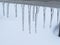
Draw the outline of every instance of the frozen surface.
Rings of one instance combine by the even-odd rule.
[[[5,0],[6,1],[60,1],[60,0]],[[1,0],[3,1],[5,1],[3,0]]]
[[[55,7],[55,11],[53,19],[52,26],[53,27],[49,28],[50,22],[50,8],[48,7],[46,11],[46,19],[45,28],[43,28],[43,10],[42,12],[43,7],[40,7],[40,10],[38,15],[38,19],[37,24],[38,22],[37,26],[37,30],[38,32],[39,33],[35,34],[34,29],[34,22],[32,22],[32,18],[31,19],[31,34],[29,34],[28,23],[28,15],[27,11],[28,13],[27,4],[25,7],[25,20],[24,18],[25,22],[24,20],[25,24],[25,29],[26,30],[22,31],[22,16],[21,11],[22,13],[21,7],[22,6],[18,4],[18,18],[15,17],[15,13],[14,9],[15,11],[14,4],[10,4],[9,11],[9,18],[6,17],[7,13],[6,11],[7,9],[6,5],[8,4],[5,4],[5,16],[3,16],[3,11],[2,4],[0,4],[0,45],[60,45],[60,38],[53,33],[54,30],[53,30],[56,25],[57,25],[57,17],[56,19],[57,14],[56,16],[57,9]],[[32,12],[31,11],[31,16],[32,16]]]
[[[0,2],[6,3],[10,3],[21,4],[26,4],[29,5],[27,4],[31,5],[35,5],[44,6],[51,7],[60,8],[60,0],[0,0]]]

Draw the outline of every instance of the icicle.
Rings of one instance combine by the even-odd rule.
[[[7,5],[7,19],[9,16],[9,2]]]
[[[3,16],[5,16],[5,9],[4,11],[5,6],[4,5],[5,3],[3,1]]]
[[[16,16],[17,18],[17,3],[15,6],[15,10]]]
[[[35,17],[34,13],[35,15],[35,6],[33,6],[33,20],[33,22],[35,18],[34,17]]]
[[[43,13],[43,19],[44,17],[43,22],[43,26],[45,29],[45,12],[46,8],[44,6]]]
[[[59,9],[57,9],[57,25],[59,22]]]
[[[59,24],[59,38],[60,36],[60,22]]]
[[[35,17],[35,33],[37,33],[37,18],[39,10],[39,8],[40,7],[36,6],[36,10]]]
[[[24,9],[25,5],[22,4],[22,31],[24,31]]]
[[[54,11],[52,7],[51,9],[51,15],[50,26],[51,28],[53,16]]]
[[[28,17],[29,21],[28,19],[29,23],[29,32],[31,35],[31,5],[28,5]]]
[[[57,9],[57,24],[59,24],[59,35],[58,35],[60,38],[60,26],[59,15],[59,9]]]

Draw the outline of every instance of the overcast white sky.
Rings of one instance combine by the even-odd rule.
[[[57,24],[57,10],[58,9],[54,8],[54,13],[53,17],[52,26],[53,27],[49,28],[51,15],[50,14],[50,9],[48,6],[46,9],[46,15],[45,28],[43,28],[43,8],[44,7],[40,6],[38,15],[37,24],[37,34],[35,34],[34,22],[32,21],[32,17],[33,13],[32,15],[33,8],[32,10],[33,6],[31,8],[31,34],[29,34],[28,21],[28,12],[27,14],[28,10],[28,6],[26,4],[25,8],[25,12],[24,15],[25,13],[24,18],[24,31],[22,31],[22,11],[21,6],[19,3],[17,7],[18,9],[17,8],[18,12],[17,10],[18,14],[17,12],[18,18],[15,17],[15,5],[14,4],[10,4],[9,7],[9,18],[7,18],[7,6],[6,8],[7,4],[5,4],[5,16],[3,16],[3,10],[2,3],[0,3],[0,45],[60,45],[60,38],[59,38],[55,35],[53,31],[55,30],[53,30],[54,28]]]

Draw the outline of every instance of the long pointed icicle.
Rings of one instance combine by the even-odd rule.
[[[59,9],[57,9],[57,23],[59,23]]]
[[[43,22],[43,26],[45,29],[45,12],[46,8],[44,6],[43,13],[43,19],[44,17]]]
[[[29,21],[28,19],[29,23],[29,32],[31,35],[31,5],[28,5],[28,17]]]
[[[35,18],[34,17],[35,17],[34,13],[35,15],[35,6],[33,6],[33,20],[33,22]]]
[[[37,16],[39,11],[39,7],[37,6],[36,7],[35,19],[35,33],[37,33]]]
[[[59,24],[59,38],[60,36],[60,22]]]
[[[9,16],[9,2],[7,5],[7,19]]]
[[[58,35],[60,38],[60,27],[59,16],[59,9],[57,9],[57,24],[59,24],[59,35]]]
[[[5,3],[3,1],[3,16],[5,16],[5,9],[4,11],[5,6],[4,5]]]
[[[53,15],[54,11],[53,8],[51,8],[51,15],[50,26],[51,28],[52,24]]]
[[[25,5],[22,4],[22,31],[24,31],[24,9]]]
[[[17,18],[17,3],[15,6],[15,12]]]

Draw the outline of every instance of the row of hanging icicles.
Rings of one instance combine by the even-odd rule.
[[[33,5],[33,21],[35,21],[35,31],[37,34],[37,15],[39,11],[39,7],[41,6],[37,6]],[[31,5],[28,5],[28,14],[29,26],[29,33],[31,33]],[[24,32],[24,9],[25,5],[23,4],[21,4],[22,10],[22,29]],[[51,26],[51,25],[53,17],[54,10],[55,9],[51,8],[51,15],[50,24],[50,28]],[[44,21],[43,27],[45,27],[45,12],[46,8],[44,6],[43,13],[44,17],[43,15],[44,19],[43,21]],[[8,19],[9,9],[9,2],[7,5],[7,17]],[[59,19],[59,9],[57,9],[57,23]],[[17,18],[17,4],[15,4],[15,12]],[[4,6],[5,3],[3,2],[2,6],[3,4],[3,15],[5,15]],[[36,8],[36,13],[35,11]],[[34,15],[34,13],[35,13],[35,14]]]

